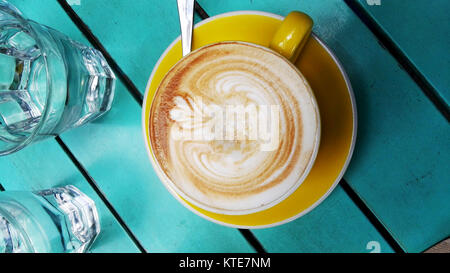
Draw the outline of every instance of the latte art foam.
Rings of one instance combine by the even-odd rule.
[[[221,106],[214,103],[207,104],[203,103],[203,99],[199,97],[192,98],[188,96],[184,98],[178,96],[174,98],[175,105],[170,111],[170,119],[175,121],[175,125],[171,127],[171,135],[172,140],[182,140],[186,141],[195,140],[211,141],[232,140],[242,141],[243,140],[257,140],[261,151],[272,151],[278,148],[279,143],[280,119],[279,120],[280,109],[279,105],[257,105],[253,103],[246,105],[229,105]]]
[[[185,57],[170,70],[162,81],[153,101],[151,113],[150,130],[150,140],[155,157],[164,173],[183,196],[205,209],[224,213],[239,214],[255,210],[263,206],[275,204],[298,186],[316,152],[320,131],[320,126],[316,103],[309,85],[300,73],[292,65],[270,50],[254,45],[235,42],[225,42],[204,47]],[[187,132],[194,133],[189,135],[181,134]],[[230,108],[233,115],[228,114]]]

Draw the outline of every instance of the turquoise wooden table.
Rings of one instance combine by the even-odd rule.
[[[113,108],[104,118],[51,139],[35,144],[15,154],[0,158],[0,190],[27,190],[74,184],[94,198],[99,209],[103,230],[91,251],[98,252],[369,252],[422,252],[450,235],[450,128],[449,124],[450,82],[450,18],[448,14],[450,2],[446,0],[344,0],[199,0],[195,17],[197,23],[208,16],[236,10],[259,10],[285,15],[294,9],[308,13],[315,21],[314,32],[329,45],[343,64],[353,85],[358,109],[358,137],[354,155],[344,179],[326,200],[306,216],[279,227],[249,231],[224,227],[207,221],[187,210],[173,198],[159,181],[147,157],[141,131],[141,101],[148,78],[161,53],[180,34],[175,1],[121,0],[10,0],[28,17],[59,30],[75,39],[100,49],[112,65],[118,80]]]

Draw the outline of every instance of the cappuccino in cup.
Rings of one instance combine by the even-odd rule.
[[[265,47],[241,42],[222,42],[203,47],[192,52],[177,63],[164,77],[153,99],[150,115],[150,143],[156,163],[172,189],[188,201],[208,211],[226,214],[247,214],[266,209],[279,203],[296,190],[306,177],[313,164],[320,141],[320,120],[318,107],[312,91],[306,80],[294,65],[277,53]]]

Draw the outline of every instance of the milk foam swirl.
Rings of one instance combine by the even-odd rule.
[[[314,153],[319,133],[319,119],[314,98],[308,85],[301,74],[288,63],[269,50],[247,44],[229,42],[209,46],[192,53],[175,65],[163,80],[158,90],[152,106],[151,123],[151,142],[156,157],[163,171],[178,189],[198,205],[215,211],[231,213],[255,209],[275,201],[294,188],[302,177]],[[219,118],[218,111],[231,108],[235,109],[235,114],[243,118],[243,122],[236,121],[232,140],[226,136],[226,129],[230,122],[225,116]],[[205,138],[184,138],[174,134],[184,131],[210,132],[214,126],[215,137]],[[262,149],[275,135],[259,135],[264,126],[277,129],[276,140],[270,150]],[[266,111],[265,116],[276,117],[277,123],[266,124],[260,122],[264,106],[275,106],[276,111]],[[251,125],[254,120],[258,120],[257,127]],[[219,130],[222,138],[216,136]],[[258,137],[253,137],[256,130]],[[217,129],[223,128],[224,132]]]

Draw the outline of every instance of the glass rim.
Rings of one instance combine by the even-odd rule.
[[[24,230],[22,225],[6,210],[4,210],[0,205],[0,217],[3,217],[6,221],[12,225],[14,229],[18,232],[18,235],[22,241],[21,242],[25,245],[26,249],[26,251],[31,253],[35,253],[36,251],[31,242],[31,240],[27,233]],[[2,193],[3,197],[3,198],[0,195],[0,203],[1,205],[2,201],[9,201],[10,204],[12,204],[17,207],[18,205],[22,210],[26,208],[20,207],[20,206],[15,199],[5,192]],[[27,213],[29,213],[27,209]]]
[[[29,136],[28,136],[23,140],[14,145],[10,148],[4,150],[0,149],[0,156],[11,154],[20,150],[32,142],[35,137],[42,127],[48,116],[48,107],[50,100],[52,96],[52,91],[51,76],[48,69],[48,66],[46,50],[41,40],[29,22],[20,11],[20,10],[10,3],[3,0],[0,0],[0,12],[5,13],[13,17],[19,21],[21,27],[28,31],[30,35],[36,42],[37,46],[42,52],[42,57],[44,61],[45,70],[46,74],[46,96],[44,108],[39,121]]]

